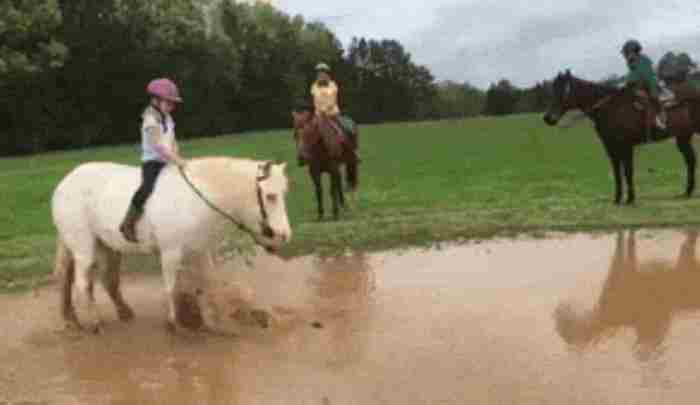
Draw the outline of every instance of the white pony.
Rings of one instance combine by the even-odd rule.
[[[119,225],[126,211],[132,196],[140,183],[140,171],[134,167],[110,163],[88,163],[78,166],[62,180],[55,190],[52,199],[52,212],[54,223],[58,231],[55,274],[63,277],[63,291],[62,306],[64,319],[71,324],[98,332],[100,325],[100,318],[95,307],[93,292],[94,270],[98,268],[104,269],[104,285],[117,310],[120,320],[127,321],[133,318],[133,311],[125,302],[120,290],[119,266],[123,253],[158,253],[160,257],[169,306],[168,323],[173,330],[178,327],[174,293],[178,270],[182,267],[185,256],[209,263],[211,250],[222,226],[233,222],[251,235],[257,243],[269,250],[275,250],[291,239],[291,231],[287,215],[285,199],[288,183],[284,164],[222,157],[192,159],[187,164],[184,177],[175,166],[167,166],[160,174],[153,193],[146,203],[144,214],[136,227],[139,243],[128,243],[119,230]],[[76,288],[76,300],[86,312],[84,320],[79,321],[72,302],[73,284]]]

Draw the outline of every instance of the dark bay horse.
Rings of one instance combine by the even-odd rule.
[[[676,145],[684,158],[687,169],[687,184],[685,196],[690,197],[695,189],[695,178],[696,156],[691,140],[694,133],[700,132],[700,100],[696,97],[679,98],[675,104],[667,108],[667,129],[663,131],[658,130],[653,123],[654,117],[641,107],[639,98],[631,91],[598,84],[577,78],[568,71],[557,75],[552,84],[553,96],[552,102],[544,117],[545,123],[552,126],[557,124],[563,115],[569,110],[578,109],[594,122],[595,128],[608,156],[612,166],[616,185],[614,202],[619,205],[622,201],[623,187],[622,176],[624,175],[627,187],[627,203],[631,204],[635,201],[634,174],[634,147],[645,143],[656,142],[675,137]]]
[[[311,111],[306,110],[299,112],[293,112],[294,138],[298,149],[304,143],[310,156],[308,163],[310,175],[314,184],[317,201],[318,213],[318,219],[322,220],[324,216],[323,191],[321,174],[325,172],[330,175],[331,183],[331,197],[333,205],[333,216],[336,221],[339,217],[339,207],[345,208],[345,200],[341,170],[341,166],[345,166],[347,180],[350,191],[355,191],[358,184],[358,163],[357,156],[354,152],[357,147],[357,129],[353,136],[343,140],[336,132],[336,128],[326,119],[319,118]]]

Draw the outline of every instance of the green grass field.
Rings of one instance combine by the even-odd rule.
[[[662,227],[699,223],[700,199],[677,199],[685,183],[685,169],[672,141],[640,149],[637,155],[638,204],[633,207],[618,207],[611,204],[613,187],[608,163],[593,130],[586,125],[567,130],[543,126],[539,116],[524,115],[502,118],[481,118],[463,121],[365,126],[361,128],[362,165],[360,175],[360,190],[352,207],[339,222],[316,222],[316,207],[311,184],[306,171],[296,167],[291,131],[278,131],[203,139],[184,143],[181,150],[185,156],[227,155],[289,161],[292,189],[288,198],[288,211],[295,239],[283,252],[288,255],[337,252],[347,248],[373,250],[441,241],[511,235],[523,232],[592,230],[628,226]],[[104,160],[138,164],[138,146],[131,145],[0,160],[0,290],[22,289],[40,282],[51,272],[55,235],[49,209],[51,191],[66,173],[82,162]]]

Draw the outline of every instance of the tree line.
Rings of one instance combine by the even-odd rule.
[[[330,64],[341,89],[340,108],[360,123],[456,118],[543,111],[546,107],[549,82],[543,82],[522,90],[503,78],[484,91],[467,83],[436,80],[428,68],[415,63],[399,41],[388,39],[354,38],[346,50],[331,30],[323,24],[287,14],[267,4],[246,4],[227,0],[0,0],[0,155],[14,155],[98,145],[139,142],[140,114],[148,100],[143,90],[151,78],[167,76],[178,82],[186,102],[177,110],[178,136],[185,138],[290,126],[290,111],[310,102],[308,89],[315,76],[314,67],[320,60]]]

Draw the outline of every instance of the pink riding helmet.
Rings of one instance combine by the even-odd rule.
[[[153,96],[178,103],[182,102],[177,85],[169,79],[165,78],[158,78],[160,79],[155,79],[150,82],[147,87],[147,93]]]

